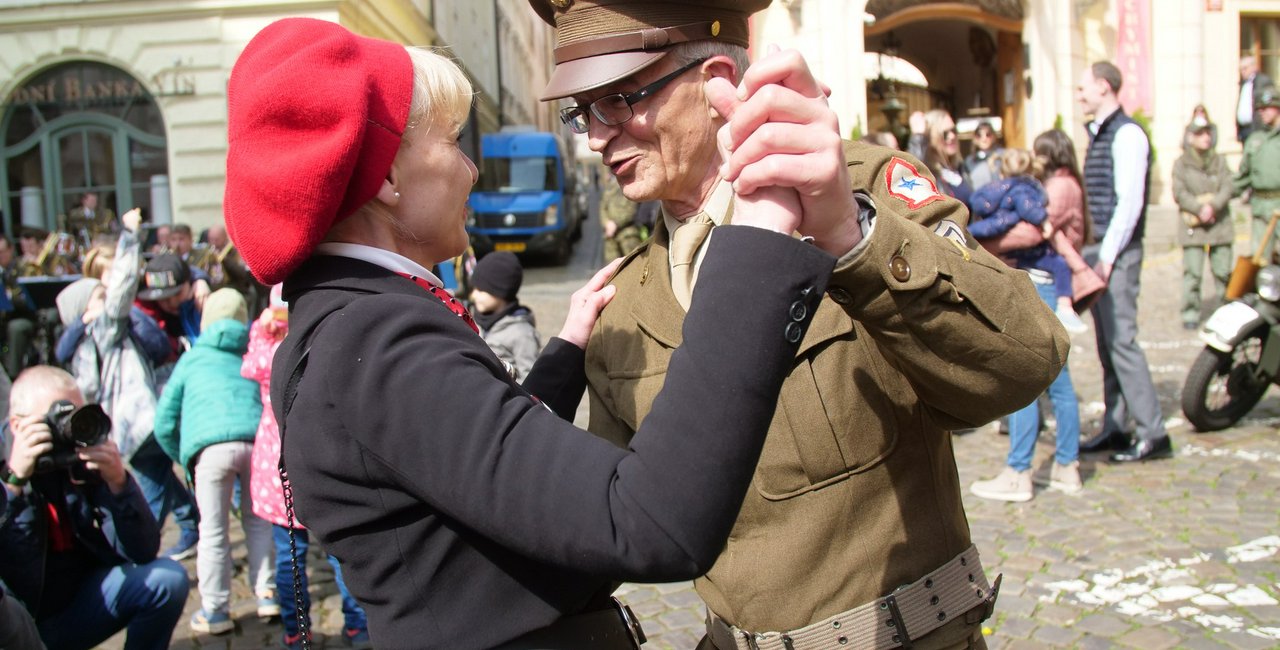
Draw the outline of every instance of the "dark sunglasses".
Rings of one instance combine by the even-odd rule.
[[[682,74],[705,61],[706,57],[691,62],[632,93],[616,93],[601,97],[586,106],[574,106],[565,108],[560,111],[560,119],[575,133],[582,134],[587,133],[589,126],[588,112],[604,125],[613,126],[628,122],[634,116],[633,105],[653,95]]]

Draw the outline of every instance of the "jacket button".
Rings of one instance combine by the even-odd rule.
[[[852,300],[851,296],[847,290],[837,287],[829,290],[828,292],[830,296],[837,304],[848,305]]]
[[[804,320],[807,315],[807,307],[802,301],[795,301],[790,308],[790,316],[793,321],[800,322]]]
[[[787,341],[794,344],[799,342],[803,337],[803,329],[797,322],[790,322],[785,329],[785,337]]]
[[[894,255],[889,262],[889,267],[892,275],[898,282],[905,282],[910,278],[911,272],[910,266],[906,259],[899,255]]]

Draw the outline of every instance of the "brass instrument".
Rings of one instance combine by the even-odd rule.
[[[64,233],[52,232],[46,238],[38,255],[35,260],[23,259],[19,267],[19,277],[26,277],[70,274],[74,270],[67,258],[75,256],[76,251],[74,241],[63,241],[71,238]]]
[[[56,248],[59,240],[58,233],[52,232],[46,238],[39,253],[34,261],[23,258],[18,274],[22,277],[27,277],[49,275],[45,270],[46,264]]]

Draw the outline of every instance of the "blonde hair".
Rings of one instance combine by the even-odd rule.
[[[940,168],[958,169],[962,160],[959,154],[949,155],[944,150],[947,130],[955,131],[955,122],[947,111],[940,109],[934,109],[925,113],[926,132],[928,144],[924,161],[936,174]],[[951,130],[942,128],[947,120],[952,122]]]
[[[474,93],[473,86],[458,65],[438,51],[421,47],[406,46],[413,69],[413,85],[410,108],[398,155],[409,147],[408,130],[419,128],[427,129],[446,128],[451,136],[456,135],[466,123],[470,112]],[[394,217],[384,204],[376,200],[370,200],[353,213],[386,221],[403,237],[414,239],[412,233]]]
[[[1006,148],[999,156],[999,167],[1002,177],[1009,178],[1016,176],[1027,175],[1039,178],[1043,173],[1043,162],[1026,149]]]
[[[85,254],[82,265],[82,273],[84,276],[100,280],[105,272],[110,268],[114,260],[115,252],[114,246],[96,245]]]
[[[413,89],[406,129],[424,127],[428,128],[447,127],[457,132],[465,124],[471,108],[474,92],[472,85],[459,66],[438,51],[411,46],[406,48],[413,66]]]

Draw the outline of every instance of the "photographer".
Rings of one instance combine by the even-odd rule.
[[[127,626],[129,648],[166,648],[189,591],[186,571],[173,560],[156,559],[160,531],[136,483],[126,470],[116,446],[109,438],[109,422],[100,410],[82,409],[84,400],[71,375],[51,366],[36,366],[21,373],[13,385],[7,431],[3,439],[7,462],[0,474],[8,499],[4,523],[0,527],[0,575],[10,595],[22,601],[34,618],[44,643],[50,648],[92,648]],[[74,439],[101,441],[83,447]]]

